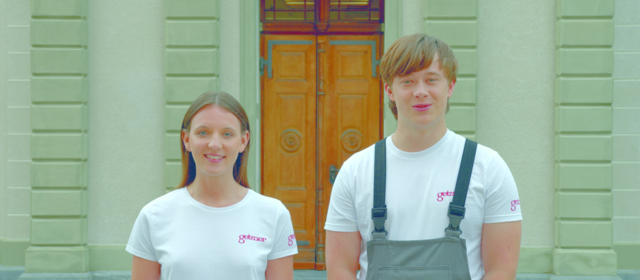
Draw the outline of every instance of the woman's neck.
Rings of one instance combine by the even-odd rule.
[[[225,207],[230,206],[242,200],[247,193],[248,189],[239,184],[230,176],[210,176],[199,174],[197,174],[194,180],[187,188],[187,190],[192,197],[199,202],[208,206],[215,207]]]

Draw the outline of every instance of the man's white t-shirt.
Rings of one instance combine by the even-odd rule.
[[[297,254],[297,246],[289,212],[279,200],[263,196],[249,189],[242,201],[230,206],[218,208],[206,206],[192,198],[186,188],[180,188],[154,200],[142,209],[134,225],[126,250],[130,253],[141,258],[161,263],[161,279],[195,280],[200,279],[265,279],[267,261]]]
[[[420,240],[440,238],[445,236],[444,230],[449,224],[448,207],[453,197],[464,146],[465,138],[448,130],[444,137],[433,146],[423,151],[412,153],[402,151],[397,148],[389,136],[386,140],[386,153],[387,167],[386,194],[387,218],[385,225],[388,240]],[[466,239],[467,251],[471,279],[481,279],[484,274],[480,250],[483,223],[496,223],[522,220],[517,189],[513,176],[504,161],[494,150],[478,144],[473,170],[465,205],[466,212],[460,226],[462,233],[461,238]],[[367,261],[366,242],[372,239],[373,223],[371,217],[371,211],[373,204],[374,144],[350,157],[342,166],[333,186],[325,228],[326,230],[340,232],[360,232],[362,239],[360,261],[361,269],[357,279],[366,279],[367,269]]]

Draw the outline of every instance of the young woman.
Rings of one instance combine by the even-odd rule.
[[[243,279],[265,279],[270,280],[293,279],[293,255],[298,252],[289,212],[280,201],[263,196],[249,189],[246,172],[250,142],[249,121],[243,108],[232,96],[223,92],[206,92],[199,96],[189,108],[182,122],[182,181],[177,189],[147,204],[141,211],[134,225],[126,250],[133,255],[132,280],[147,279]]]

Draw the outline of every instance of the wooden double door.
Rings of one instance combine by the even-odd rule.
[[[263,35],[261,39],[261,83],[262,171],[261,190],[263,194],[281,200],[290,212],[299,252],[294,258],[295,269],[324,269],[324,225],[332,187],[332,181],[343,162],[356,152],[373,144],[382,137],[382,111],[383,95],[378,67],[381,52],[381,35]]]

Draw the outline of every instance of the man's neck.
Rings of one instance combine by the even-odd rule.
[[[399,122],[396,131],[392,136],[392,141],[397,148],[405,152],[417,152],[425,150],[431,147],[443,138],[447,131],[444,121],[434,126],[420,129],[413,127],[408,127]]]

